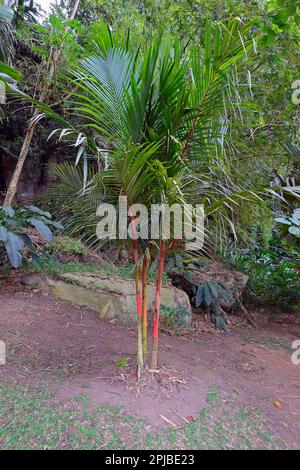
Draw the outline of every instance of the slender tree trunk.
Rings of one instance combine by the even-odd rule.
[[[22,146],[17,163],[16,165],[5,196],[4,205],[11,206],[15,195],[17,190],[17,186],[23,166],[29,151],[29,149],[32,139],[35,128],[35,125],[31,125],[29,124]]]
[[[161,293],[162,279],[164,267],[165,253],[166,253],[165,246],[165,242],[161,239],[160,246],[160,251],[157,277],[155,297],[154,310],[153,332],[152,349],[151,363],[150,368],[153,370],[157,370],[158,366],[158,343],[159,321],[160,305],[161,297]]]
[[[148,360],[148,288],[147,284],[148,280],[148,264],[146,254],[143,259],[142,272],[142,342],[143,356],[144,364],[147,364]]]
[[[138,240],[134,240],[134,252],[135,274],[136,297],[137,313],[137,373],[139,378],[143,369],[144,364],[143,363],[142,335],[142,304],[140,284],[140,274],[139,269],[137,264],[138,262]]]
[[[134,247],[133,251],[135,268],[135,281],[136,295],[137,317],[137,374],[139,379],[144,366],[143,359],[143,351],[142,347],[143,343],[142,338],[142,300],[140,280],[140,272],[138,264],[139,255],[138,250],[138,239],[133,240]],[[131,216],[129,212],[133,236],[136,235],[136,216]]]
[[[11,206],[15,195],[17,191],[17,187],[22,170],[28,154],[37,122],[33,119],[38,115],[38,109],[35,108],[33,115],[29,122],[24,140],[21,149],[18,160],[8,187],[3,205]],[[45,102],[47,97],[52,80],[63,49],[64,39],[59,49],[53,54],[51,49],[48,61],[49,67],[47,75],[47,81],[42,88],[39,98],[39,102]],[[77,0],[68,20],[73,20],[77,12],[81,0]],[[66,26],[65,33],[68,31],[68,26]]]

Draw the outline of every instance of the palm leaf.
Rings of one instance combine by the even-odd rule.
[[[13,16],[13,11],[9,8],[4,5],[0,5],[0,59],[8,61],[12,53],[13,47],[13,37],[12,28],[11,24]]]

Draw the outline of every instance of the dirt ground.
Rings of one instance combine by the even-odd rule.
[[[300,447],[300,365],[296,366],[291,362],[292,342],[300,337],[300,326],[271,324],[258,330],[245,326],[233,329],[231,334],[205,332],[193,338],[186,336],[172,336],[162,333],[160,337],[160,374],[146,374],[137,385],[133,372],[135,360],[135,331],[117,326],[100,319],[96,312],[54,299],[48,295],[11,286],[11,288],[0,291],[0,339],[7,344],[7,364],[0,367],[0,378],[32,386],[42,383],[53,389],[62,401],[84,392],[90,399],[93,405],[107,404],[121,406],[126,413],[145,418],[152,428],[170,427],[171,423],[179,426],[186,419],[197,414],[204,404],[208,392],[212,386],[219,389],[223,401],[234,393],[234,406],[246,405],[261,408],[275,433],[291,448]]]

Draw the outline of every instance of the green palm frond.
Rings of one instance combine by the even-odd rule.
[[[241,99],[237,74],[238,68],[244,66],[249,58],[253,40],[249,33],[251,24],[244,25],[236,18],[226,26],[221,25],[213,26],[208,20],[205,30],[203,51],[195,48],[182,52],[179,41],[166,35],[159,35],[143,50],[136,44],[135,49],[114,36],[108,29],[96,49],[97,54],[82,61],[71,74],[71,83],[77,87],[70,110],[71,114],[80,118],[80,124],[72,129],[76,135],[86,134],[93,143],[98,137],[109,146],[108,168],[100,172],[91,179],[85,198],[86,207],[97,199],[117,203],[119,195],[127,195],[128,204],[143,203],[148,206],[152,203],[180,203],[183,207],[192,202],[203,203],[210,218],[220,217],[232,224],[229,215],[243,201],[259,204],[265,204],[266,195],[275,195],[276,189],[251,188],[237,184],[236,172],[228,155],[232,150],[230,143],[232,127],[243,126]]]
[[[9,7],[0,4],[0,20],[3,20],[9,22],[7,23],[11,23],[13,18],[13,12]]]
[[[199,152],[211,151],[217,139],[225,137],[221,130],[220,115],[227,119],[227,127],[231,127],[231,122],[228,118],[235,109],[240,106],[239,101],[238,85],[232,79],[230,74],[234,67],[243,65],[247,59],[247,53],[253,46],[252,38],[243,40],[249,29],[250,25],[242,26],[239,20],[235,19],[228,24],[226,28],[221,24],[212,29],[211,21],[207,21],[205,32],[204,55],[200,55],[198,49],[193,48],[190,53],[190,73],[191,77],[190,84],[189,102],[191,110],[186,121],[180,130],[182,139],[186,138],[186,145],[183,154],[187,151],[195,158],[199,158]]]
[[[93,56],[82,61],[75,70],[73,76],[73,81],[80,90],[75,94],[76,102],[72,112],[76,115],[85,120],[88,124],[92,128],[107,140],[115,141],[122,138],[124,134],[124,124],[123,124],[125,112],[124,108],[125,94],[130,85],[130,79],[134,66],[134,59],[129,52],[119,49],[109,49],[105,57],[97,56]],[[128,139],[128,135],[124,139],[124,143]]]
[[[12,28],[11,24],[13,16],[13,11],[9,8],[4,5],[0,5],[0,59],[7,62],[12,54],[13,48],[13,37]]]
[[[132,145],[123,153],[115,153],[110,161],[110,167],[98,173],[95,177],[95,181],[103,186],[103,193],[105,198],[116,202],[120,195],[126,196],[129,205],[136,203],[143,203],[147,204],[150,201],[153,190],[153,186],[156,182],[156,176],[151,169],[150,162],[156,154],[160,143],[155,143],[140,147],[136,147]]]
[[[9,78],[10,78],[14,80],[20,80],[21,78],[21,74],[13,68],[1,61],[0,62],[0,75],[2,79]]]
[[[88,178],[89,184],[94,188],[91,192],[88,185],[87,190],[83,193],[84,177],[84,172],[83,165],[74,166],[73,162],[65,162],[59,165],[55,164],[50,165],[51,175],[54,179],[53,183],[49,185],[46,194],[47,198],[54,204],[58,211],[58,216],[64,227],[67,233],[81,239],[91,245],[97,242],[95,234],[97,225],[96,212],[102,193],[102,189],[97,187],[92,183],[96,173],[95,167],[92,163],[88,165]]]
[[[113,33],[111,27],[106,23],[99,20],[98,22],[90,25],[89,32],[90,43],[92,44],[93,48],[93,53],[96,53],[102,56],[106,56],[110,48],[118,48],[126,51],[130,51],[136,53],[139,47],[140,38],[135,30],[125,28],[121,25],[116,24],[115,23]]]

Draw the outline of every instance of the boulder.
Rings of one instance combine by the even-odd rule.
[[[219,295],[218,302],[223,310],[227,312],[234,311],[236,310],[236,298],[241,299],[248,281],[248,276],[234,269],[223,263],[217,262],[210,262],[200,270],[190,265],[193,284],[199,284],[213,281],[217,282],[217,286],[220,285],[221,289],[217,288]],[[224,291],[224,287],[226,291],[226,296]]]
[[[108,320],[112,320],[121,325],[128,326],[134,325],[136,321],[136,311],[135,284],[133,279],[120,277],[114,274],[93,273],[75,273],[62,274],[59,278],[54,278],[44,275],[37,274],[25,276],[22,281],[27,285],[48,292],[58,298],[69,301],[80,306],[84,305],[98,312],[101,318]],[[186,293],[172,286],[163,286],[161,292],[161,315],[172,319],[178,323],[185,325],[189,325],[191,321],[191,307],[189,299]],[[149,283],[148,287],[149,303],[149,315],[153,314],[153,310],[155,293],[155,284]]]
[[[256,323],[249,312],[244,308],[241,300],[248,281],[248,276],[240,272],[233,269],[229,266],[219,262],[212,261],[203,263],[193,263],[189,264],[183,273],[177,270],[169,271],[168,276],[172,281],[173,285],[182,289],[186,292],[190,299],[192,305],[196,307],[201,312],[206,312],[210,314],[210,318],[215,324],[217,328],[223,328],[227,331],[228,318],[227,314],[232,312],[241,311],[251,325],[256,327]],[[206,292],[209,294],[206,301]]]
[[[192,275],[192,282],[195,284],[199,284],[211,281],[220,281],[233,290],[238,292],[244,290],[248,281],[248,276],[243,273],[231,268],[224,263],[212,261],[204,265],[201,269],[196,267],[192,264],[188,265],[188,267]]]

